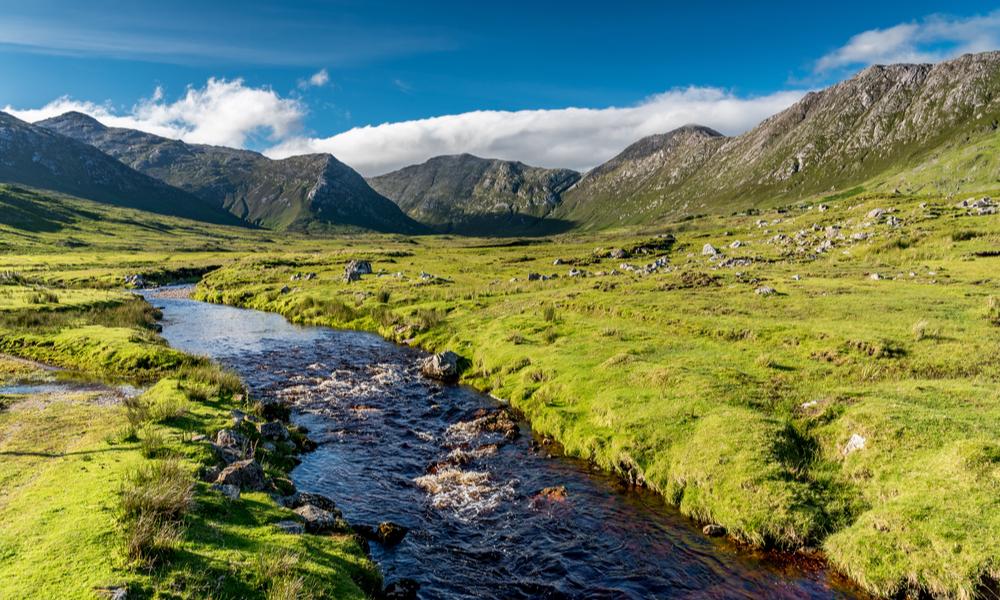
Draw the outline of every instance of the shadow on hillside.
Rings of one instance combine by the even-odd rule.
[[[540,237],[564,233],[572,229],[577,224],[567,220],[544,217],[536,217],[520,214],[504,214],[502,215],[480,215],[445,224],[432,226],[436,233],[464,236],[487,237]]]
[[[15,187],[8,190],[0,189],[0,223],[19,229],[35,233],[57,232],[73,221],[72,216],[51,208],[51,203],[46,203],[40,198],[33,198],[30,192]],[[20,191],[23,195],[12,194]]]

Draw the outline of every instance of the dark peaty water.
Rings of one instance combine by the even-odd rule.
[[[331,496],[351,523],[373,525],[388,519],[411,529],[400,545],[388,549],[372,543],[372,553],[389,582],[406,577],[420,582],[422,598],[855,598],[858,593],[818,566],[743,551],[722,540],[705,538],[699,529],[653,494],[631,490],[579,460],[549,455],[552,450],[536,443],[523,423],[517,438],[482,427],[502,403],[465,387],[438,385],[421,377],[415,364],[424,354],[365,333],[293,326],[276,315],[153,295],[152,302],[164,309],[164,337],[176,348],[212,357],[238,371],[256,395],[280,395],[295,401],[294,421],[307,427],[320,449],[305,456],[292,477],[298,488]],[[539,497],[540,489],[564,485],[566,497]]]

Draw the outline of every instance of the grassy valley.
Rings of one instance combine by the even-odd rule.
[[[141,323],[118,327],[103,314],[129,302],[117,289],[125,274],[140,273],[153,280],[210,270],[195,291],[200,299],[278,312],[297,322],[363,329],[434,350],[452,349],[467,360],[462,380],[513,403],[539,435],[552,438],[570,452],[651,488],[698,521],[721,525],[737,540],[760,546],[822,549],[832,564],[875,594],[889,596],[914,587],[947,597],[968,597],[996,576],[1000,455],[996,352],[1000,336],[1000,303],[992,293],[1000,225],[991,211],[939,196],[866,193],[807,201],[764,211],[689,219],[656,227],[520,240],[398,236],[306,237],[197,224],[6,187],[5,194],[47,211],[38,220],[58,226],[4,225],[5,254],[0,269],[17,273],[2,289],[5,306],[0,342],[5,352],[79,370],[96,377],[152,382],[165,379],[208,393],[187,394],[180,423],[156,423],[174,460],[194,471],[200,460],[184,439],[222,424],[233,401],[228,391],[183,374],[195,360],[164,348]],[[58,459],[28,458],[5,479],[6,521],[42,542],[60,528],[36,528],[20,514],[45,487],[45,477],[21,479],[34,469],[99,469],[108,476],[80,488],[107,509],[91,515],[91,544],[119,538],[114,493],[142,464],[143,432],[132,443],[114,434],[128,422],[126,410],[69,399],[43,409],[69,415],[46,420],[45,428],[73,427],[84,434],[69,446],[52,448]],[[127,570],[109,557],[80,582],[113,582],[112,572],[141,585],[190,577],[191,554],[224,552],[230,545],[200,529],[204,520],[282,552],[282,542],[263,534],[278,509],[252,494],[240,508],[217,508],[221,500],[196,483],[197,506],[171,560],[157,572]],[[42,434],[29,412],[8,407],[1,416],[18,434],[4,437],[4,452],[36,444],[40,435],[61,446],[60,435]],[[43,579],[33,556],[7,540],[8,566]],[[346,284],[343,266],[352,259],[370,260],[376,273]],[[299,547],[303,576],[333,568]],[[72,248],[55,246],[55,239],[78,239]]]

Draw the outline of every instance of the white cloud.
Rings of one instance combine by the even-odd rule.
[[[330,77],[327,69],[323,68],[305,80],[300,80],[297,86],[301,89],[307,89],[311,87],[322,87],[329,83]]]
[[[604,162],[641,137],[670,130],[689,123],[699,123],[730,134],[743,132],[799,99],[803,92],[785,91],[759,97],[743,98],[721,89],[692,87],[661,93],[633,107],[586,108],[510,111],[478,111],[432,118],[360,127],[326,138],[293,137],[266,151],[269,156],[281,157],[314,152],[329,152],[366,175],[379,174],[442,154],[470,153],[482,156],[524,161],[529,164],[550,167],[567,167],[584,170]]]
[[[211,78],[203,88],[189,87],[183,96],[174,101],[165,101],[163,89],[157,88],[151,97],[140,101],[127,112],[118,112],[108,105],[62,97],[38,109],[21,110],[8,106],[2,110],[26,121],[33,122],[72,111],[77,111],[90,115],[106,125],[136,129],[189,142],[242,147],[260,135],[274,143],[289,138],[300,130],[306,109],[299,101],[281,97],[271,89],[247,87],[241,79],[229,80]]]
[[[986,15],[963,18],[958,18],[934,15],[917,22],[899,24],[889,28],[868,30],[854,36],[843,46],[822,57],[815,63],[815,73],[823,73],[840,68],[879,64],[936,62],[971,52],[978,52],[1000,48],[1000,10]]]
[[[242,80],[209,79],[203,88],[189,87],[183,96],[170,100],[160,88],[127,110],[117,110],[110,105],[77,100],[65,96],[36,109],[20,110],[9,106],[2,109],[30,123],[74,110],[88,114],[109,126],[131,128],[190,142],[240,147],[271,147],[264,153],[277,158],[298,154],[329,152],[366,175],[380,174],[442,154],[473,153],[481,156],[517,160],[538,166],[588,169],[608,159],[641,137],[693,123],[709,126],[728,134],[741,133],[801,98],[801,91],[784,91],[758,97],[742,97],[721,89],[692,87],[664,92],[633,106],[622,107],[508,111],[478,111],[356,128],[330,137],[307,137],[301,134],[306,108],[299,100],[279,96],[273,89],[248,87]]]

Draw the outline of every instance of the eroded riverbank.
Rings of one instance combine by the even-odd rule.
[[[415,365],[422,353],[365,333],[293,326],[278,315],[197,302],[180,297],[158,297],[151,300],[164,310],[164,337],[178,349],[211,356],[238,371],[255,394],[282,396],[294,402],[294,421],[307,427],[320,448],[305,457],[292,476],[298,488],[330,495],[353,524],[374,524],[387,519],[409,527],[410,533],[395,547],[373,544],[372,552],[389,581],[406,578],[420,582],[423,597],[465,598],[558,597],[855,597],[858,592],[818,564],[744,551],[724,541],[704,537],[692,523],[652,494],[626,489],[618,481],[583,462],[562,457],[555,447],[533,439],[525,423],[501,424],[504,407],[494,399],[463,387],[441,386],[421,378]]]

